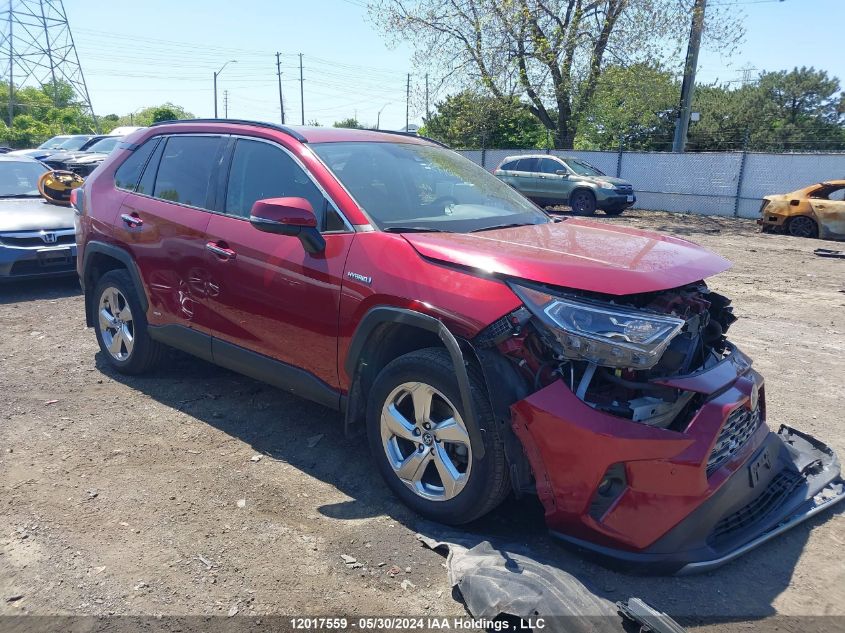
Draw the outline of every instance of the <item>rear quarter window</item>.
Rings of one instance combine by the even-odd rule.
[[[508,161],[502,164],[500,168],[498,169],[503,170],[516,170],[516,166],[518,161],[514,160],[510,161]]]
[[[131,153],[115,172],[115,187],[130,191],[136,191],[137,186],[146,165],[150,157],[154,151],[160,140],[160,136],[148,140],[142,145]]]

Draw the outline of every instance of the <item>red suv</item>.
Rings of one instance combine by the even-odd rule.
[[[398,133],[324,128],[291,128],[246,121],[195,120],[162,124],[131,134],[74,196],[78,225],[78,271],[85,290],[86,317],[107,360],[120,372],[135,374],[151,370],[169,345],[341,411],[347,433],[365,428],[376,464],[393,492],[423,516],[455,525],[482,517],[512,492],[536,492],[545,507],[548,526],[559,537],[604,559],[661,572],[693,571],[720,565],[840,500],[845,496],[837,457],[821,442],[786,426],[773,433],[767,425],[763,379],[724,334],[735,319],[727,298],[708,289],[703,280],[730,267],[725,259],[681,239],[577,219],[553,218],[477,165],[433,141]]]

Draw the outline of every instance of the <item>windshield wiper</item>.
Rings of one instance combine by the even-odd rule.
[[[37,193],[33,194],[0,194],[0,198],[39,198],[42,196]]]
[[[391,226],[383,229],[384,232],[398,233],[425,232],[448,232],[441,229],[418,226]]]
[[[534,223],[529,222],[525,223],[511,223],[495,225],[479,228],[469,232],[477,232],[509,228],[512,228],[524,226],[534,225]]]

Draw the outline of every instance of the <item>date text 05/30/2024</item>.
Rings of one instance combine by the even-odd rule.
[[[291,628],[295,630],[312,631],[341,631],[354,629],[372,631],[433,630],[459,630],[518,631],[541,630],[545,628],[544,618],[523,619],[516,622],[512,621],[465,617],[364,617],[356,618],[334,617],[295,617],[290,620]]]

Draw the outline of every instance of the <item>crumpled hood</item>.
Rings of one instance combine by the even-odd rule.
[[[16,199],[0,198],[0,232],[49,230],[54,229],[66,229],[74,227],[74,210],[70,207],[66,207],[50,204],[39,198]]]
[[[662,234],[577,219],[569,219],[562,222],[527,226],[465,234],[455,233],[435,233],[403,234],[404,238],[424,257],[481,271],[553,285],[613,295],[623,295],[669,289],[697,281],[727,270],[732,265],[729,261],[702,247],[687,241]]]

